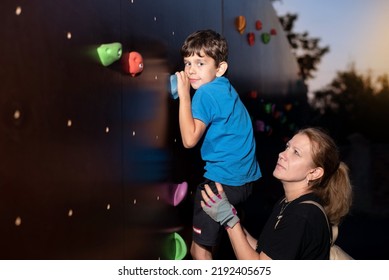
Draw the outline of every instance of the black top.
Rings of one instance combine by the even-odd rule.
[[[330,235],[325,216],[319,208],[313,204],[301,203],[302,201],[311,200],[320,203],[320,199],[313,193],[308,193],[288,203],[285,203],[285,198],[280,199],[275,205],[271,214],[263,229],[258,242],[257,252],[264,251],[271,259],[278,260],[312,260],[316,259],[321,260],[328,260],[330,249]]]

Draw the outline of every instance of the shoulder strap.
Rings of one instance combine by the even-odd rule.
[[[281,204],[286,201],[286,197],[285,197],[278,203]]]
[[[306,200],[306,201],[299,202],[301,203],[312,204],[316,206],[321,210],[324,215],[326,219],[327,224],[330,234],[330,239],[331,245],[334,245],[336,239],[338,234],[338,227],[336,226],[330,226],[328,218],[323,207],[318,203],[312,200]]]

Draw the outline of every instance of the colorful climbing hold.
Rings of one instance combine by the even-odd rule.
[[[132,52],[126,53],[123,56],[122,60],[123,70],[127,73],[128,73],[133,77],[142,72],[144,67],[143,62],[143,58],[140,53],[133,51]]]
[[[115,42],[114,43],[104,44],[100,45],[97,49],[97,52],[101,62],[103,66],[107,66],[120,59],[122,55],[122,47],[121,43]]]
[[[253,32],[249,32],[247,35],[248,44],[251,46],[253,46],[255,42],[255,34]]]
[[[261,37],[262,41],[264,44],[268,44],[271,38],[270,34],[265,32],[266,33],[262,33]]]
[[[244,33],[246,26],[246,18],[243,16],[240,16],[236,17],[235,21],[235,25],[239,33],[242,34]]]

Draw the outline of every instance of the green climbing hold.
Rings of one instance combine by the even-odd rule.
[[[122,55],[122,44],[117,42],[112,43],[108,44],[103,44],[99,47],[97,48],[97,52],[101,62],[103,66],[107,66],[120,59]]]
[[[271,35],[268,33],[262,33],[261,38],[263,43],[267,44],[267,42],[268,44],[271,38]]]

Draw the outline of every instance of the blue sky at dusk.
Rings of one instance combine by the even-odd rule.
[[[354,63],[359,73],[366,74],[370,71],[373,77],[385,73],[389,73],[389,0],[283,0],[275,1],[273,5],[278,15],[284,15],[288,13],[298,14],[298,18],[295,23],[294,32],[301,32],[308,31],[309,37],[321,39],[320,47],[329,45],[330,51],[323,58],[315,75],[315,79],[308,81],[309,88],[311,92],[319,89],[330,83],[336,75],[337,72],[347,70],[350,64]]]

